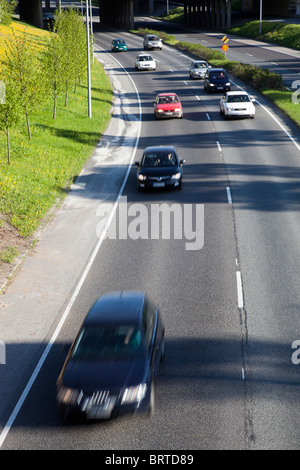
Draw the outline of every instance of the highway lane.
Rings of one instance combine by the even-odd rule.
[[[263,109],[258,107],[255,121],[225,121],[219,116],[217,95],[205,95],[201,83],[188,80],[187,71],[188,58],[166,50],[152,54],[160,60],[157,72],[138,73],[133,70],[133,59],[142,40],[131,36],[128,40],[134,51],[116,57],[131,71],[142,101],[143,117],[141,137],[137,153],[137,159],[145,146],[154,143],[174,143],[186,160],[184,186],[182,192],[141,194],[136,192],[134,168],[123,193],[129,205],[142,202],[147,210],[146,220],[151,224],[150,212],[152,203],[204,204],[205,218],[205,236],[203,249],[195,251],[185,251],[185,240],[105,240],[58,339],[4,444],[4,448],[172,449],[283,447],[297,449],[297,418],[292,404],[299,403],[297,369],[290,361],[290,345],[297,326],[298,251],[297,239],[299,194],[290,181],[299,175],[298,150]],[[156,394],[156,413],[150,421],[142,417],[127,418],[84,426],[60,426],[55,409],[55,381],[64,358],[61,345],[72,340],[87,309],[101,292],[122,288],[138,288],[146,290],[160,306],[166,322],[166,359],[158,378]],[[156,93],[171,88],[181,96],[185,112],[184,120],[157,122],[152,117],[152,100]],[[238,308],[237,275],[242,272],[244,306]],[[96,42],[108,50],[108,35],[99,35]],[[228,204],[226,188],[230,188],[234,204]],[[282,153],[288,167],[283,176]],[[280,410],[280,419],[276,422],[276,410]],[[286,240],[283,248],[279,241]]]
[[[230,47],[226,53],[226,57],[230,60],[234,60],[243,63],[248,63],[259,67],[268,69],[272,72],[281,74],[285,85],[291,88],[294,81],[299,80],[300,67],[299,63],[300,51],[294,50],[274,44],[271,44],[227,33],[226,35],[230,41],[226,44]],[[137,17],[135,20],[135,28],[142,27],[148,27],[151,22],[151,28],[161,31],[166,31],[175,35],[178,40],[199,44],[222,52],[224,32],[204,30],[193,28],[187,28],[183,26],[170,23],[145,17]]]

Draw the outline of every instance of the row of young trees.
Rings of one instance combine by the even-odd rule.
[[[5,25],[7,25],[11,23],[13,14],[14,14],[17,4],[17,0],[0,0],[0,24]]]
[[[7,141],[8,163],[10,163],[10,154],[9,131],[20,122],[22,118],[26,118],[28,137],[31,139],[30,114],[51,99],[53,104],[53,120],[56,116],[58,96],[63,94],[65,107],[67,106],[69,94],[72,90],[76,94],[76,89],[87,69],[86,29],[83,19],[78,10],[69,8],[56,13],[53,30],[50,34],[45,47],[39,52],[34,41],[26,34],[18,35],[14,33],[11,40],[6,42],[6,60],[3,66],[3,73],[5,89],[5,97],[0,105],[0,128],[6,135]]]

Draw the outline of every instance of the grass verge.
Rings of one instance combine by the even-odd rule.
[[[70,95],[67,108],[62,97],[58,100],[57,117],[53,121],[52,114],[52,104],[51,100],[39,111],[31,115],[32,139],[28,139],[25,120],[21,125],[11,130],[10,134],[11,150],[11,164],[7,165],[6,140],[4,134],[0,134],[0,212],[7,215],[9,221],[18,231],[22,237],[27,237],[35,231],[43,218],[57,200],[64,197],[68,187],[90,156],[109,122],[113,91],[110,82],[101,65],[96,60],[92,67],[91,79],[92,93],[92,118],[88,117],[87,83],[83,83],[77,87],[77,93]],[[41,38],[39,29],[34,39],[39,43]],[[30,28],[30,34],[34,34],[34,29]]]

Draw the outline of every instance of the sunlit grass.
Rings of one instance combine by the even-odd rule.
[[[10,131],[11,163],[7,162],[6,136],[1,132],[0,137],[0,212],[9,216],[10,223],[17,228],[20,234],[24,237],[31,235],[38,227],[42,219],[58,199],[64,197],[68,186],[80,172],[84,164],[92,153],[107,125],[110,118],[110,111],[112,100],[112,88],[108,78],[101,65],[96,60],[92,67],[92,118],[88,118],[88,102],[87,83],[82,83],[77,88],[77,92],[69,95],[68,106],[64,107],[64,97],[60,97],[58,101],[56,120],[52,118],[53,111],[50,96],[48,103],[30,117],[32,137],[29,141],[25,120],[17,127]],[[42,35],[37,29],[36,40],[42,47],[45,30]],[[30,27],[30,34],[34,33],[35,29]],[[25,27],[25,34],[29,33]]]

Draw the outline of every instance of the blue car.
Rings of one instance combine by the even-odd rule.
[[[92,307],[85,318],[77,336],[70,349],[64,365],[57,381],[57,398],[59,410],[63,419],[72,415],[79,415],[87,419],[107,419],[124,413],[145,412],[154,412],[154,384],[158,369],[164,353],[164,334],[165,330],[159,310],[143,292],[122,291],[110,293],[101,296]]]

